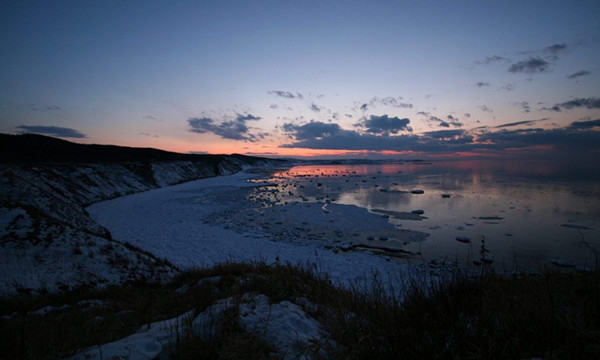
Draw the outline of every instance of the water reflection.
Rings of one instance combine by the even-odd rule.
[[[466,258],[477,252],[479,239],[484,236],[496,263],[506,267],[515,263],[538,264],[553,257],[567,257],[581,264],[592,265],[595,261],[592,252],[581,243],[582,237],[600,249],[600,168],[575,162],[563,163],[547,161],[460,161],[456,162],[371,164],[367,165],[329,165],[299,166],[274,174],[273,180],[286,185],[282,201],[335,201],[342,204],[356,205],[374,211],[381,210],[401,212],[423,210],[426,219],[417,221],[389,218],[399,228],[428,232],[432,235],[419,247],[425,256]],[[470,246],[455,241],[456,236],[466,236],[474,240]],[[417,189],[424,190],[423,194],[410,193]]]

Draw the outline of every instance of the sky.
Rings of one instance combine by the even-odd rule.
[[[600,6],[599,0],[541,1],[282,1],[4,1],[0,6],[0,133],[40,133],[76,142],[156,148],[185,153],[237,153],[270,157],[369,158],[580,158],[600,159]]]

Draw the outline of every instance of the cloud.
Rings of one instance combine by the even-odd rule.
[[[600,109],[600,97],[590,97],[588,98],[577,98],[561,103],[556,103],[553,107],[549,108],[542,108],[545,110],[550,110],[554,111],[559,112],[564,108],[566,109],[579,108],[596,109]]]
[[[485,112],[493,112],[493,110],[489,108],[485,105],[482,105],[478,107],[480,108],[480,109]]]
[[[45,112],[50,111],[59,111],[63,109],[57,105],[41,106],[34,104],[29,104],[29,109],[33,111]]]
[[[574,122],[568,127],[556,129],[524,129],[508,130],[507,127],[528,124],[547,119],[540,119],[500,125],[501,130],[495,131],[474,132],[461,129],[432,131],[421,134],[405,134],[395,135],[343,130],[336,124],[329,124],[318,122],[313,122],[303,125],[285,124],[293,143],[281,145],[282,148],[298,148],[321,149],[355,151],[406,151],[423,152],[429,154],[450,154],[460,152],[464,152],[505,155],[518,150],[522,152],[532,151],[537,147],[544,147],[544,152],[536,153],[545,156],[560,156],[569,157],[575,152],[600,152],[600,132],[591,129],[600,126],[600,120]]]
[[[538,57],[532,57],[532,58],[514,63],[509,67],[508,71],[514,73],[522,73],[531,74],[548,72],[550,63]]]
[[[526,101],[520,101],[522,102],[517,102],[513,104],[520,106],[522,108],[523,112],[529,113],[531,110],[529,103]]]
[[[496,126],[494,127],[497,128],[501,128],[512,127],[522,125],[528,125],[542,121],[545,121],[550,119],[548,118],[542,118],[544,119],[532,120],[526,120],[517,122],[507,123]]]
[[[567,44],[563,43],[561,44],[555,44],[547,47],[543,49],[543,52],[555,55],[560,52],[564,51],[568,48]]]
[[[597,120],[583,121],[576,121],[572,123],[569,127],[571,129],[591,129],[595,127],[600,127],[600,119],[595,119]]]
[[[157,138],[159,138],[159,136],[155,134],[151,134],[144,132],[140,132],[137,134],[144,136],[152,137]]]
[[[574,73],[568,76],[568,79],[575,79],[584,76],[586,76],[591,74],[590,72],[586,70],[582,70]]]
[[[455,139],[464,135],[466,131],[461,129],[459,130],[442,130],[426,132],[423,134],[424,136],[436,139]]]
[[[31,133],[47,135],[59,137],[64,138],[86,138],[86,135],[74,129],[61,127],[51,126],[33,126],[22,125],[15,127],[25,133]]]
[[[272,94],[281,97],[289,99],[302,99],[304,98],[303,95],[297,92],[296,94],[290,93],[292,92],[277,90],[271,90],[273,91],[268,91],[269,94]]]
[[[311,103],[310,107],[309,105],[310,110],[311,110],[315,112],[319,112],[323,109],[322,108],[313,103]]]
[[[285,123],[282,127],[283,131],[289,134],[297,140],[303,140],[318,139],[334,135],[342,131],[339,125],[334,123],[325,123],[318,121],[312,121],[308,123],[303,125],[299,125],[291,123]]]
[[[413,108],[413,104],[400,101],[404,98],[400,97],[395,98],[393,97],[384,97],[386,98],[373,97],[370,101],[370,105],[373,106],[379,105],[396,107],[397,108]]]
[[[435,122],[439,126],[448,128],[452,126],[453,127],[460,127],[464,124],[460,122],[459,119],[451,115],[447,115],[446,118],[448,121],[442,119],[438,117],[432,115],[428,112],[421,111],[417,113],[417,115],[421,115],[427,117],[426,121],[431,122]],[[470,114],[465,114],[466,117],[470,117]]]
[[[477,82],[475,85],[478,87],[488,87],[491,85],[487,82]]]
[[[514,83],[508,83],[503,86],[499,88],[499,90],[503,90],[510,91],[514,90],[516,88],[516,84]]]
[[[537,146],[552,146],[557,154],[555,155],[562,155],[574,152],[596,152],[600,151],[600,131],[578,131],[574,128],[568,126],[567,128],[553,129],[548,130],[542,129],[530,129],[508,130],[486,133],[478,136],[478,142],[486,143],[486,149],[500,150],[525,148]]]
[[[447,115],[447,119],[450,121],[450,125],[452,125],[454,127],[460,127],[464,125],[460,122],[459,123],[459,119],[451,115]]]
[[[487,56],[484,60],[480,61],[476,61],[476,64],[481,65],[490,65],[499,62],[506,62],[509,60],[504,57],[496,55],[492,55],[494,56]]]
[[[208,133],[213,133],[220,136],[225,139],[240,140],[255,142],[264,137],[264,134],[255,135],[250,133],[250,129],[246,124],[247,121],[256,121],[262,119],[251,114],[243,115],[237,114],[237,116],[232,120],[221,121],[218,125],[214,119],[206,117],[198,118],[192,118],[188,119],[189,131],[192,132],[201,134]]]
[[[412,131],[412,128],[409,126],[410,120],[406,118],[401,119],[397,117],[393,117],[391,118],[386,115],[379,116],[371,115],[371,116],[354,125],[356,126],[365,128],[368,133],[384,135],[397,134],[402,131]]]
[[[254,116],[250,114],[245,115],[245,116],[238,114],[236,118],[236,121],[243,122],[250,121],[248,120],[256,121],[261,119],[260,117]]]

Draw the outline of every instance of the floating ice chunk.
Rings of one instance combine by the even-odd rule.
[[[460,242],[465,243],[469,243],[471,242],[470,238],[469,238],[466,236],[457,236],[455,239]]]

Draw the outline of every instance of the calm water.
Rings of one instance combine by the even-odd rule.
[[[292,191],[284,193],[281,202],[297,201],[320,202],[328,200],[341,204],[357,205],[383,215],[382,210],[406,213],[423,209],[423,220],[405,220],[392,216],[388,219],[399,228],[426,232],[431,235],[421,242],[405,244],[405,250],[420,251],[425,259],[436,257],[467,262],[480,258],[481,238],[485,237],[486,256],[493,259],[498,268],[512,269],[516,266],[531,268],[550,264],[550,259],[560,258],[591,267],[595,265],[595,254],[581,240],[587,241],[592,247],[600,250],[600,167],[587,164],[544,162],[461,161],[457,162],[435,162],[430,164],[396,163],[369,165],[339,165],[299,166],[274,174],[272,181],[286,183]],[[468,237],[472,243],[462,243],[455,240],[459,236]],[[413,194],[411,190],[423,190],[423,194]]]

